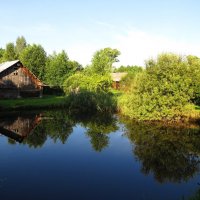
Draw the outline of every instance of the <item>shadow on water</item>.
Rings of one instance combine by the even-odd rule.
[[[160,183],[167,182],[179,182],[186,181],[191,178],[195,176],[198,171],[199,173],[200,153],[200,131],[199,127],[188,128],[168,126],[163,126],[158,124],[154,124],[140,123],[122,119],[122,121],[125,125],[126,129],[126,133],[125,134],[133,144],[133,153],[138,161],[141,163],[141,169],[142,173],[147,174],[153,174],[154,178]]]

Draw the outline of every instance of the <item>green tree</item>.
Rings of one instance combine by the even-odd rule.
[[[129,66],[121,66],[118,68],[114,70],[114,72],[127,73],[127,75],[122,78],[120,82],[120,90],[122,90],[126,92],[130,90],[131,86],[134,81],[135,78],[137,74],[142,72],[143,70],[143,68],[139,66],[131,66],[127,65]]]
[[[34,45],[31,45],[27,46],[21,54],[20,57],[21,62],[33,72],[39,79],[44,80],[45,69],[46,59],[46,53],[43,47],[40,45],[32,44]]]
[[[16,40],[16,42],[15,51],[18,58],[19,56],[26,47],[27,45],[25,38],[22,36],[20,38],[19,36]]]
[[[5,49],[1,48],[0,49],[0,62],[3,62],[3,58],[5,51]]]
[[[123,96],[122,97],[119,102],[119,106],[122,112],[132,118],[143,120],[170,120],[174,119],[179,120],[188,116],[190,107],[189,104],[194,95],[193,81],[191,76],[193,68],[188,65],[187,59],[177,55],[173,54],[163,54],[158,56],[157,60],[149,60],[146,64],[146,70],[138,75],[132,85],[131,91]]]
[[[100,75],[104,75],[110,73],[112,71],[113,63],[118,62],[118,61],[117,57],[121,54],[120,53],[117,49],[105,48],[100,50],[95,53],[92,59],[92,63],[90,67],[92,72]]]
[[[115,68],[114,71],[115,72],[127,72],[128,73],[135,74],[142,71],[142,67],[138,66],[134,65],[136,66],[132,66],[128,65],[129,66],[122,66],[124,65],[120,66],[119,68]]]
[[[188,58],[187,59],[189,66],[190,70],[190,74],[187,75],[190,76],[193,81],[192,82],[191,88],[192,87],[194,91],[192,101],[193,99],[193,102],[200,105],[200,58],[199,58],[195,56],[190,55],[186,57]]]
[[[62,86],[65,79],[71,75],[75,70],[74,66],[75,64],[70,61],[69,60],[67,53],[63,50],[62,52],[57,54],[56,52],[49,56],[46,65],[46,72],[45,77],[46,81],[49,85],[56,86]]]
[[[64,89],[66,93],[66,94],[79,88],[79,91],[83,91],[98,92],[102,91],[105,92],[110,88],[112,82],[109,76],[103,76],[95,74],[89,76],[82,73],[79,73],[75,74],[66,79],[64,83]]]
[[[6,48],[3,56],[3,60],[6,61],[11,61],[16,59],[17,57],[16,56],[14,43],[8,43],[6,46]]]

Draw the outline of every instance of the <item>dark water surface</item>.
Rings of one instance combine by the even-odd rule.
[[[200,160],[200,131],[198,127],[186,128],[179,128],[165,127],[132,122],[122,119],[117,116],[92,116],[88,117],[84,116],[70,116],[62,111],[54,111],[15,113],[0,113],[0,199],[5,200],[16,199],[25,200],[48,199],[46,200],[57,199],[119,200],[137,199],[141,200],[150,199],[154,200],[159,199],[164,200],[183,199],[187,199],[192,196],[199,190],[200,186],[199,162]]]

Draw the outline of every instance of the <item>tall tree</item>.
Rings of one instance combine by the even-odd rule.
[[[22,35],[21,37],[19,37],[16,39],[16,43],[15,50],[17,56],[19,57],[19,56],[24,49],[26,48],[27,44],[25,39]]]
[[[63,50],[62,52],[57,54],[55,51],[52,55],[49,56],[49,57],[46,64],[46,70],[45,79],[47,83],[53,86],[60,86],[62,85],[64,80],[71,74],[72,70],[70,65],[69,64],[69,59],[67,53]]]
[[[44,80],[45,68],[46,60],[47,58],[46,53],[43,47],[40,45],[32,44],[34,45],[31,45],[27,46],[21,54],[20,57],[21,62],[33,72],[39,79]]]
[[[100,50],[95,53],[92,59],[92,63],[91,68],[92,72],[95,73],[103,75],[111,72],[112,71],[112,67],[113,63],[118,62],[118,61],[117,57],[121,54],[120,53],[117,49],[105,48]]]
[[[0,49],[0,62],[3,62],[3,58],[5,51],[5,49],[1,48]]]
[[[3,60],[6,61],[11,61],[16,59],[16,55],[15,50],[14,43],[8,43],[6,46],[6,48],[3,56]]]

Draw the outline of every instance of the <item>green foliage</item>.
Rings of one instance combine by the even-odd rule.
[[[108,92],[112,82],[110,76],[102,76],[95,74],[89,76],[82,73],[78,73],[69,77],[64,83],[64,90],[67,96],[66,99],[66,106],[69,110],[71,112],[85,113],[104,112],[111,112],[115,110],[116,106],[116,102],[114,98],[113,94]]]
[[[28,67],[30,71],[36,75],[40,80],[44,80],[45,69],[46,59],[46,53],[43,47],[40,45],[32,44],[34,45],[28,45],[23,51],[20,56],[20,59],[24,66]]]
[[[31,110],[42,108],[53,108],[64,107],[65,103],[65,97],[63,96],[46,96],[42,98],[35,98],[17,99],[1,99],[0,102],[0,111],[3,110],[28,110],[33,109]]]
[[[187,55],[187,58],[188,64],[191,70],[190,69],[190,74],[187,75],[190,76],[192,80],[192,84],[191,87],[192,87],[194,91],[193,98],[192,97],[193,102],[199,105],[200,105],[200,58],[197,58],[199,57],[189,55],[188,57]]]
[[[6,61],[12,61],[16,59],[17,57],[15,52],[15,48],[14,43],[8,43],[6,46],[6,48],[3,56],[3,60]]]
[[[116,69],[115,68],[115,72],[126,72],[127,74],[126,76],[121,79],[120,84],[120,90],[124,91],[126,92],[130,90],[131,86],[134,81],[135,78],[137,74],[143,71],[142,67],[136,66],[121,66],[120,68]]]
[[[118,61],[117,57],[121,54],[120,53],[117,49],[105,48],[100,50],[95,53],[92,59],[92,65],[90,66],[92,73],[95,73],[100,75],[104,75],[112,72],[112,67],[113,63],[118,62]]]
[[[27,44],[25,39],[22,35],[20,38],[19,36],[16,40],[15,52],[18,58],[19,58],[20,55],[25,48],[26,48]]]
[[[129,74],[130,73],[131,74],[135,74],[142,71],[142,67],[138,66],[134,65],[136,66],[131,66],[127,65],[129,66],[122,66],[124,65],[120,66],[119,68],[115,68],[114,71],[115,72],[127,72]]]
[[[45,79],[48,84],[54,86],[62,86],[65,79],[70,76],[75,69],[72,62],[69,62],[69,59],[66,52],[65,51],[61,51],[63,52],[56,54],[55,52],[47,58],[46,69]]]
[[[0,63],[3,62],[3,58],[5,51],[5,49],[1,48],[0,49]]]
[[[71,113],[79,113],[77,114],[84,113],[84,114],[91,113],[97,113],[95,112],[104,113],[111,113],[115,111],[116,107],[116,102],[114,97],[112,93],[98,92],[82,91],[77,93],[71,93],[66,96],[65,104],[66,108]]]
[[[102,76],[95,74],[88,76],[82,73],[76,73],[65,80],[64,85],[64,89],[65,93],[83,91],[97,92],[102,91],[108,91],[108,90],[111,86],[112,81],[110,76]]]
[[[172,54],[163,54],[158,56],[157,60],[151,60],[146,63],[147,68],[144,72],[137,75],[133,84],[130,92],[122,96],[119,102],[119,106],[121,110],[124,114],[136,119],[143,120],[170,120],[174,119],[178,120],[182,117],[184,117],[190,108],[188,105],[193,97],[194,93],[193,81],[191,75],[193,70],[188,64],[187,60],[180,56]]]

